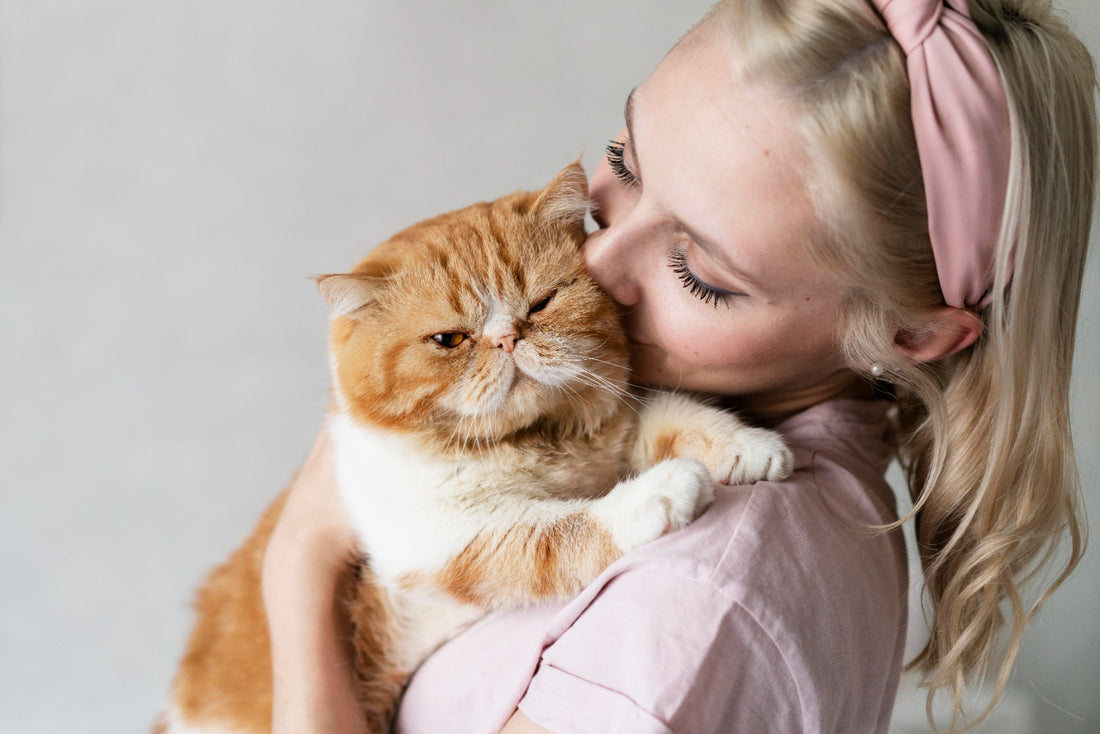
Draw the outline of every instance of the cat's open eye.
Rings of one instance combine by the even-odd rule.
[[[444,332],[431,335],[431,338],[440,345],[447,348],[455,348],[469,338],[468,334],[461,332]]]
[[[550,303],[557,291],[552,291],[541,300],[531,305],[528,315],[544,310]]]

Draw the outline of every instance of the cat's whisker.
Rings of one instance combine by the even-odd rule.
[[[573,405],[582,405],[591,407],[591,402],[585,399],[578,391],[571,387],[566,386],[562,386],[561,390],[570,400]]]
[[[464,451],[469,451],[471,447],[476,439],[476,432],[471,427],[469,417],[463,419],[462,425],[463,429],[462,438],[462,447]]]
[[[483,424],[484,420],[483,416],[479,415],[475,419],[475,427],[474,425],[476,447],[478,458],[483,461],[485,456],[485,452],[481,439],[485,432]]]
[[[594,363],[598,365],[606,365],[617,370],[627,371],[627,367],[619,363],[584,354],[570,354],[566,359],[567,363],[573,366],[583,366],[588,369],[586,363]]]
[[[444,443],[444,450],[449,450],[455,443],[461,429],[461,418],[455,422],[454,427],[446,441]]]
[[[586,380],[580,377],[577,382],[604,392],[609,394],[626,408],[638,415],[641,415],[641,409],[645,407],[644,402],[628,392],[596,382]]]
[[[459,438],[460,440],[459,446],[462,452],[466,452],[470,451],[472,446],[475,446],[477,439],[477,433],[471,425],[471,418],[467,416],[460,419],[456,427],[455,432],[456,435],[460,434]]]
[[[649,387],[637,383],[631,382],[625,387],[621,387],[621,389],[630,393],[651,393],[655,395],[668,391],[661,388],[653,387]],[[621,366],[614,362],[610,362],[592,357],[586,357],[582,354],[578,354],[574,356],[578,359],[607,364],[611,366]],[[578,369],[587,370],[574,360],[569,363]],[[618,386],[616,382],[600,375],[609,383]],[[643,402],[643,399],[635,395],[639,402]],[[589,370],[590,374],[598,374]]]
[[[577,377],[577,381],[592,387],[595,387],[606,392],[620,396],[624,396],[628,393],[620,386],[608,380],[597,373],[582,370]]]
[[[459,438],[459,434],[462,428],[462,422],[460,419],[456,424],[450,436],[444,446],[445,450],[449,450],[454,442]],[[462,443],[458,445],[460,449],[465,448],[465,440],[463,436]]]
[[[630,382],[626,388],[623,388],[631,393],[639,402],[644,403],[646,399],[636,394],[638,393],[644,393],[653,395],[657,395],[668,392],[670,388],[653,388],[634,382]]]
[[[571,357],[584,360],[608,365],[617,368],[625,370],[629,369],[623,364],[602,359],[590,355],[582,354],[573,354]]]
[[[625,406],[636,412],[641,408],[645,407],[646,402],[628,391],[612,386],[610,387],[602,383],[590,381],[582,381],[587,385],[611,395],[619,402]]]
[[[618,368],[625,369],[624,365],[614,362],[583,354],[574,354],[570,355],[572,360],[583,360],[607,365]],[[665,389],[648,387],[637,383],[629,383],[631,392],[637,392],[657,394],[668,391]],[[575,361],[571,362],[575,365]]]
[[[595,371],[579,365],[573,364],[579,371],[579,377],[588,384],[594,386],[600,386],[608,391],[623,397],[628,397],[641,404],[642,401],[631,393],[629,389],[599,373]]]
[[[620,385],[594,372],[582,368],[577,377],[577,381],[591,386],[600,388],[606,392],[621,396],[628,396],[630,392]]]
[[[571,406],[575,406],[581,403],[578,393],[567,385],[560,384],[548,387],[553,393],[555,399],[566,402]]]
[[[477,433],[471,426],[471,419],[467,417],[463,419],[463,447],[464,451],[477,450]]]
[[[668,392],[668,388],[652,388],[640,384],[631,382],[630,385],[630,389],[635,392],[651,393],[655,395]]]

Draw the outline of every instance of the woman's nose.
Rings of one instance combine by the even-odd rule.
[[[627,245],[620,235],[620,231],[612,227],[606,227],[589,234],[583,249],[584,261],[589,272],[599,285],[621,304],[629,306],[638,301],[638,289],[632,273],[632,262]]]
[[[590,179],[589,192],[593,204],[592,215],[599,229],[589,235],[584,246],[584,257],[586,266],[596,281],[619,303],[630,306],[637,302],[639,293],[635,279],[637,254],[632,252],[631,241],[635,239],[630,233],[630,222],[637,201],[611,171],[607,158],[603,158],[595,168]]]

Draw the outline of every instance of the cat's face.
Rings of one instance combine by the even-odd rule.
[[[334,308],[331,348],[338,395],[347,411],[359,421],[392,429],[428,433],[447,441],[469,442],[502,436],[544,420],[600,423],[616,410],[627,375],[628,355],[618,306],[586,275],[581,256],[586,191],[584,171],[576,164],[567,168],[542,192],[513,194],[493,202],[478,204],[414,225],[376,248],[349,274],[321,278],[321,289]]]

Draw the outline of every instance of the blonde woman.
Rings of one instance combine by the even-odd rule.
[[[1076,316],[1094,192],[1096,141],[1093,64],[1081,43],[1040,0],[730,0],[719,3],[627,98],[625,125],[591,179],[597,229],[586,244],[586,259],[597,280],[626,307],[639,382],[705,393],[786,435],[799,463],[790,481],[719,489],[713,506],[693,525],[624,557],[573,603],[490,616],[438,651],[412,678],[396,724],[402,732],[881,732],[886,730],[900,670],[908,662],[957,703],[968,681],[991,674],[1001,691],[1035,605],[1072,570],[1082,553],[1082,522],[1067,400]],[[276,731],[361,731],[334,592],[351,559],[352,539],[332,488],[328,443],[323,437],[299,477],[268,552],[264,582],[273,642]],[[903,660],[907,580],[897,515],[882,471],[894,455],[907,470],[930,624],[929,642],[913,661]]]

